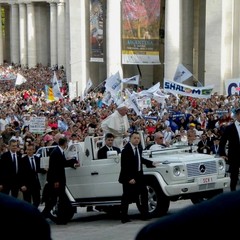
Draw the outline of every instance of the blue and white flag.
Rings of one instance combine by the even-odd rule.
[[[160,84],[159,82],[147,90],[142,90],[139,94],[138,92],[139,96],[145,96],[152,97],[155,92],[159,90],[160,90]]]
[[[181,64],[179,64],[175,73],[173,81],[174,80],[176,82],[182,83],[183,82],[192,76],[192,73],[185,67]]]
[[[84,91],[84,95],[83,93],[84,97],[85,97],[92,86],[93,84],[91,79],[89,77],[88,83],[87,81],[86,87]]]
[[[57,75],[56,77],[56,73],[54,70],[54,74],[52,82],[52,86],[54,97],[55,98],[62,99],[63,97],[61,92],[60,89],[58,82]]]
[[[138,100],[135,94],[131,94],[128,90],[127,88],[125,91],[127,99],[125,102],[126,106],[128,106],[128,107],[133,109],[138,116],[141,116],[142,115],[141,110],[138,104]]]
[[[116,97],[115,96],[119,91],[120,89],[121,91],[121,85],[122,81],[120,77],[120,73],[118,71],[117,73],[113,75],[106,79],[105,88],[106,86],[106,91],[109,91],[111,93],[112,97]]]
[[[128,78],[124,78],[122,81],[123,83],[128,84],[139,85],[139,83],[140,75],[138,75]]]

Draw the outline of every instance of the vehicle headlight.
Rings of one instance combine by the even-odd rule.
[[[219,160],[218,163],[218,167],[220,171],[223,171],[225,167],[224,161],[223,160]]]
[[[178,166],[174,166],[173,171],[173,173],[175,176],[179,176],[181,173],[180,167]]]

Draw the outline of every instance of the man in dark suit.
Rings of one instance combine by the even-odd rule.
[[[144,164],[148,167],[155,167],[155,163],[146,159],[142,158],[142,148],[139,147],[140,141],[140,135],[137,131],[130,134],[130,140],[124,147],[121,154],[121,169],[119,177],[119,181],[122,185],[123,189],[123,193],[121,201],[121,223],[125,223],[130,221],[128,214],[128,208],[130,203],[139,201],[139,195],[141,199],[141,204],[142,210],[141,212],[143,220],[148,218],[148,194],[146,186],[144,182],[144,178],[143,173],[142,164]]]
[[[1,155],[0,168],[0,192],[10,195],[10,191],[13,197],[18,197],[19,189],[19,175],[18,173],[20,161],[21,156],[19,152],[17,152],[18,146],[17,140],[13,139],[9,140],[8,146],[9,150]]]
[[[229,168],[230,178],[231,179],[230,183],[230,187],[231,191],[235,191],[237,185],[239,172],[240,162],[239,154],[240,144],[240,108],[239,108],[235,110],[236,118],[236,120],[232,123],[230,125],[226,126],[221,137],[219,145],[219,155],[225,159],[227,164],[229,164]],[[226,147],[228,143],[228,150],[226,153]]]
[[[198,142],[197,147],[197,152],[199,153],[210,154],[212,145],[212,142],[208,139],[207,134],[203,133],[201,136],[201,140]]]
[[[21,161],[21,165],[19,167],[20,189],[22,191],[24,200],[32,204],[37,207],[40,205],[41,200],[41,196],[40,192],[41,188],[40,182],[38,177],[38,173],[43,172],[41,173],[46,173],[46,171],[45,170],[40,168],[40,159],[38,156],[34,156],[35,151],[35,147],[34,144],[30,144],[26,146],[26,152],[27,154],[19,161]]]
[[[107,133],[105,136],[105,145],[98,150],[98,154],[97,154],[98,159],[106,159],[107,157],[107,152],[110,151],[117,151],[118,155],[121,151],[120,148],[113,146],[114,136],[112,133]]]
[[[192,205],[169,215],[162,217],[158,220],[148,224],[141,229],[136,235],[135,240],[144,240],[148,239],[155,240],[159,240],[161,235],[165,239],[179,239],[183,238],[187,240],[192,239],[194,235],[199,234],[200,238],[204,236],[206,232],[210,237],[210,235],[217,239],[222,239],[226,236],[230,237],[234,237],[239,235],[239,221],[235,221],[240,217],[240,191],[233,192],[227,192],[220,194],[213,198],[194,205]],[[222,226],[224,227],[223,231],[213,228],[213,223],[217,226]]]
[[[58,142],[58,146],[56,146],[50,155],[49,162],[49,166],[47,174],[47,182],[49,190],[50,196],[46,199],[44,211],[42,212],[45,217],[52,219],[50,212],[56,204],[58,198],[58,224],[66,224],[64,214],[64,210],[69,208],[70,204],[69,200],[65,192],[66,179],[65,172],[65,167],[69,167],[76,168],[80,166],[76,159],[66,160],[64,152],[68,145],[68,141],[66,137],[61,137]]]
[[[51,235],[51,231],[50,226],[46,220],[43,217],[38,209],[29,203],[13,197],[0,193],[0,216],[1,234],[3,239],[3,236],[8,236],[5,238],[12,239],[17,239],[15,238],[30,240],[34,239],[35,240],[52,240]]]

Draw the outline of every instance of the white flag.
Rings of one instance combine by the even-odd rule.
[[[186,80],[192,76],[192,73],[185,67],[181,64],[179,64],[175,73],[174,78],[173,80],[180,83],[184,82]]]
[[[127,105],[130,107],[128,108],[132,108],[138,116],[141,116],[142,112],[141,114],[141,110],[138,104],[138,99],[137,99],[135,94],[131,94],[128,90],[127,88],[125,91],[125,92],[127,96],[126,106]]]
[[[160,89],[160,84],[159,82],[150,88],[146,90],[142,90],[139,94],[139,96],[145,96],[152,97],[153,94]]]
[[[16,80],[15,85],[20,85],[26,82],[27,81],[21,74],[17,73],[17,77]]]
[[[107,92],[105,91],[102,101],[102,103],[103,103],[108,106],[113,102],[113,99],[110,92]]]
[[[92,86],[93,84],[91,79],[89,77],[88,83],[87,81],[86,87],[84,91],[84,96],[86,96],[89,90]]]
[[[129,84],[139,85],[139,83],[140,75],[135,75],[137,76],[134,76],[130,78],[125,78],[121,81],[124,83]]]
[[[121,90],[121,86],[122,80],[121,80],[119,72],[117,72],[117,73],[113,75],[106,79],[106,83],[105,84],[106,90],[110,92],[112,96],[112,97],[116,97],[114,96]]]
[[[54,72],[54,77],[53,75],[52,85],[53,93],[55,98],[62,99],[63,97],[59,87],[58,81],[55,70]]]

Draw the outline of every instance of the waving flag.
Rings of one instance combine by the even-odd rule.
[[[129,78],[125,78],[121,81],[124,83],[128,84],[139,85],[139,83],[140,75],[137,75]]]
[[[60,89],[58,82],[57,75],[56,77],[56,73],[54,70],[54,76],[52,81],[52,85],[53,93],[55,98],[62,99],[63,97],[61,92]]]
[[[174,76],[174,79],[173,80],[180,83],[184,82],[186,80],[192,76],[192,73],[185,67],[181,64],[179,64],[177,68],[176,72]]]
[[[142,112],[141,114],[141,110],[138,104],[138,100],[135,94],[132,94],[131,91],[130,93],[128,89],[126,89],[125,92],[127,96],[127,100],[125,101],[126,103],[124,104],[128,105],[128,107],[133,109],[138,116],[141,116]]]
[[[16,80],[15,85],[20,85],[26,82],[27,81],[22,75],[18,73],[17,76]]]
[[[45,96],[46,100],[53,101],[55,100],[53,92],[53,89],[51,88],[47,85],[45,85]]]
[[[93,84],[91,79],[89,77],[88,83],[87,81],[86,87],[84,91],[84,92],[83,96],[84,94],[84,98],[87,94],[89,90],[92,86]]]

